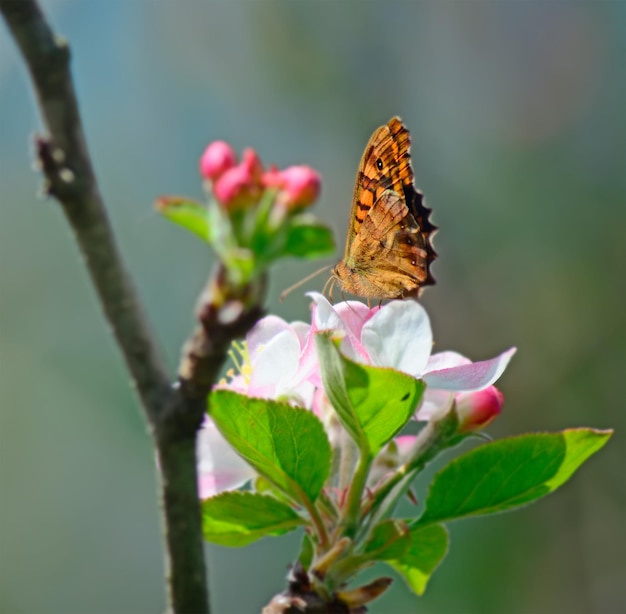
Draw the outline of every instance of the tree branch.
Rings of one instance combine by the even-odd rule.
[[[58,200],[75,235],[105,315],[111,327],[136,387],[157,448],[161,482],[163,514],[167,552],[169,607],[176,614],[208,614],[209,608],[196,474],[195,437],[206,410],[206,397],[218,374],[232,340],[246,332],[260,316],[264,292],[264,278],[244,289],[230,287],[220,266],[207,290],[199,314],[200,325],[186,345],[179,373],[179,383],[173,387],[131,280],[116,244],[88,153],[70,70],[70,51],[67,43],[52,31],[35,0],[0,0],[0,9],[28,67],[48,135],[37,138],[37,153],[46,181],[46,192]]]

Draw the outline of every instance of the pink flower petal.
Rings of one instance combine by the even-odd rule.
[[[370,310],[364,305],[359,303],[364,308],[356,307],[349,317],[347,314],[351,304],[357,301],[333,305],[321,294],[316,292],[310,292],[306,294],[313,299],[315,304],[312,318],[314,331],[331,330],[346,333],[341,345],[342,352],[351,359],[369,363],[369,357],[362,344],[360,338],[353,332],[363,326],[358,322],[365,315],[363,308]],[[348,318],[350,325],[344,318]]]
[[[493,384],[502,374],[517,348],[512,348],[493,359],[462,365],[434,371],[424,374],[423,379],[430,388],[454,391],[464,391],[469,392],[483,389]]]
[[[407,460],[408,454],[412,448],[415,442],[417,437],[414,435],[402,435],[395,438],[394,440],[397,446],[398,450],[399,457],[402,463]]]
[[[443,351],[430,356],[428,363],[425,369],[425,373],[468,364],[471,364],[472,361],[459,353],[452,351]]]

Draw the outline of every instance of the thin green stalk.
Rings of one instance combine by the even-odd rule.
[[[399,499],[403,496],[418,473],[434,458],[443,450],[458,443],[458,439],[455,435],[458,421],[453,412],[440,421],[427,423],[417,436],[409,460],[399,467],[388,480],[375,493],[369,506],[365,511],[368,517],[368,527],[392,512]]]
[[[350,538],[353,538],[357,531],[362,496],[365,486],[372,460],[371,454],[362,450],[349,491],[344,516],[345,535]]]
[[[339,448],[340,452],[339,477],[338,488],[341,493],[352,483],[352,478],[357,458],[358,449],[354,441],[343,427],[340,434],[341,439]]]
[[[308,512],[314,525],[319,538],[319,544],[320,548],[324,549],[328,548],[329,540],[327,529],[316,506],[311,502],[307,496],[303,494],[303,495],[299,500]]]

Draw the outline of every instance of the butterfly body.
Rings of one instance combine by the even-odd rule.
[[[436,228],[429,220],[430,210],[423,205],[423,194],[415,189],[410,157],[410,134],[399,118],[395,117],[374,132],[363,154],[356,179],[346,246],[343,259],[333,268],[332,275],[344,291],[360,296],[382,299],[417,297],[421,288],[435,283],[429,268],[436,255],[430,239]]]

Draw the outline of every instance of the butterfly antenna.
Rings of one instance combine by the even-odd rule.
[[[307,276],[302,279],[286,289],[280,294],[279,299],[280,303],[284,301],[285,297],[293,291],[321,273],[329,269],[331,265],[327,265]]]

